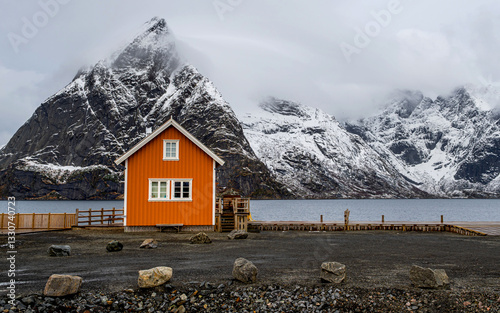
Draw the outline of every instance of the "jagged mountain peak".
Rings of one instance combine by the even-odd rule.
[[[394,113],[398,115],[402,118],[408,118],[422,101],[424,98],[422,92],[413,90],[405,90],[399,89],[392,92],[387,98],[385,102],[384,111],[387,113]]]
[[[485,85],[480,85],[468,84],[463,87],[463,90],[467,92],[474,101],[477,107],[482,110],[498,110],[500,107],[500,86],[491,84]]]
[[[165,20],[161,18],[155,17],[144,25],[143,31],[136,36],[126,47],[115,52],[107,62],[113,69],[130,71],[132,69],[139,70],[153,69],[157,71],[164,68],[169,74],[174,71],[182,62],[180,57],[176,48],[176,40],[174,35],[169,29]]]
[[[331,116],[318,109],[301,104],[274,98],[270,98],[261,104],[262,111],[242,116],[242,121],[245,134],[258,157],[275,173],[278,180],[291,188],[292,191],[304,197],[318,198],[339,197],[388,197],[396,195],[403,197],[420,195],[401,176],[385,162],[359,137],[349,133]],[[390,183],[398,186],[397,188],[389,187]]]
[[[114,160],[143,138],[148,127],[156,128],[172,117],[197,138],[227,162],[217,169],[217,178],[220,185],[241,190],[242,194],[256,197],[289,196],[289,191],[276,182],[264,164],[258,160],[244,135],[240,124],[231,108],[209,79],[204,76],[186,62],[182,62],[176,48],[175,38],[163,18],[154,18],[145,24],[143,30],[121,50],[91,67],[79,71],[71,83],[40,105],[29,120],[19,129],[0,154],[0,195],[9,194],[27,198],[42,196],[54,190],[68,199],[82,199],[94,197],[109,198],[116,197],[123,187],[120,183],[123,167],[114,164]]]

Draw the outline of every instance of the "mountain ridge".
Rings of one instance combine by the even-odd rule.
[[[136,37],[129,45],[91,67],[78,72],[72,82],[42,103],[27,122],[19,129],[0,153],[0,195],[30,198],[39,198],[49,194],[68,199],[117,198],[123,193],[123,167],[112,162],[145,136],[147,128],[157,128],[171,116],[202,142],[226,160],[226,165],[217,169],[217,176],[220,187],[231,187],[241,190],[243,195],[255,197],[290,197],[288,190],[277,182],[268,170],[256,157],[243,134],[240,124],[231,108],[212,83],[192,66],[181,61],[175,46],[175,40],[164,19],[155,18],[146,24],[145,32]]]

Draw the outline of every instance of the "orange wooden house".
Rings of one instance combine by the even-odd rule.
[[[224,161],[175,121],[171,119],[157,129],[116,160],[116,164],[125,164],[124,212],[125,217],[124,221],[125,231],[146,231],[168,226],[182,227],[183,230],[213,230],[215,222],[216,188],[216,167],[224,164]]]

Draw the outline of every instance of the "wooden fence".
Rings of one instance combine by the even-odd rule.
[[[71,226],[75,225],[76,219],[76,213],[18,213],[12,216],[14,220],[9,220],[9,214],[5,213],[1,213],[0,222],[0,229],[8,229],[9,225],[9,222],[14,223],[16,230],[21,230],[64,229],[71,228]]]
[[[93,210],[91,209],[83,211],[77,209],[76,212],[77,219],[76,226],[93,226],[104,225],[109,226],[113,225],[115,226],[119,226],[123,225],[124,217],[124,209],[116,209],[114,208],[110,209],[106,209],[102,208],[101,210]]]

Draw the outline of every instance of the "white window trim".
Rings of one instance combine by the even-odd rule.
[[[151,201],[168,201],[170,197],[170,179],[149,179],[148,188],[148,200]],[[154,182],[158,182],[158,197],[160,194],[160,183],[162,182],[166,182],[167,184],[167,198],[153,198],[151,197],[152,193],[152,183]]]
[[[188,202],[192,201],[193,183],[192,184],[193,179],[189,179],[159,178],[149,178],[148,181],[148,201],[151,202]],[[189,198],[181,198],[177,199],[173,198],[174,196],[174,182],[190,182]],[[167,182],[167,198],[151,198],[152,188],[152,182]],[[158,184],[158,195],[160,192],[160,187]]]
[[[192,201],[192,189],[193,191],[192,183],[192,179],[172,179],[171,182],[171,200],[169,201]],[[189,187],[190,185],[189,192],[189,198],[174,198],[174,194],[175,182],[189,182]],[[181,193],[183,193],[182,190]]]
[[[176,140],[167,139],[163,140],[163,160],[166,161],[178,161],[179,159],[179,140]],[[166,148],[166,143],[176,143],[176,156],[174,157],[169,157],[167,158],[165,154]]]

